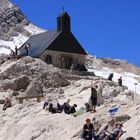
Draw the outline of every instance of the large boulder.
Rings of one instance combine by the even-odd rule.
[[[59,71],[54,71],[56,72],[52,72],[49,74],[51,75],[46,78],[49,80],[44,82],[44,86],[47,88],[48,87],[64,87],[69,85],[70,84],[68,80],[64,77],[61,75]]]
[[[30,83],[30,84],[27,88],[25,92],[25,96],[43,96],[43,89],[41,85],[37,82],[32,82],[34,83]]]
[[[26,89],[26,88],[30,83],[30,79],[26,76],[24,75],[16,79],[12,80],[6,80],[2,83],[1,88],[4,88],[2,89],[6,90],[10,89],[14,91],[18,91],[22,89]]]

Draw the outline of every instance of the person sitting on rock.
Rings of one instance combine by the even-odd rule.
[[[67,102],[65,102],[63,106],[64,110],[64,111],[66,114],[70,114],[70,110],[71,108],[70,103],[70,99],[68,99]]]
[[[88,118],[87,117],[86,122],[83,127],[82,136],[82,140],[94,140],[94,128],[93,124],[92,124],[90,119]]]
[[[72,114],[76,112],[76,109],[74,109],[78,106],[75,104],[70,108],[70,114]]]
[[[45,101],[43,107],[43,109],[48,109],[47,106],[49,105],[48,101]]]
[[[110,73],[108,79],[108,80],[112,81],[113,75],[113,73]]]
[[[3,108],[3,110],[5,110],[13,105],[11,105],[11,100],[10,99],[6,97],[5,100]]]
[[[91,97],[90,98],[92,106],[93,110],[92,108],[93,112],[96,112],[97,100],[97,89],[98,87],[99,86],[95,85],[91,87]]]
[[[59,113],[61,113],[63,110],[63,106],[58,103],[57,104],[56,112]]]
[[[48,108],[49,112],[53,113],[57,113],[56,109],[54,108],[52,103],[49,104],[49,110]]]
[[[122,130],[123,125],[121,124],[123,123],[117,122],[119,123],[115,123],[111,133],[108,135],[107,134],[106,140],[108,138],[110,140],[119,140],[119,138],[126,132]]]
[[[72,106],[70,106],[70,99],[68,99],[67,102],[64,103],[63,108],[65,113],[67,114],[71,114],[76,112],[75,108],[78,106],[75,104]]]

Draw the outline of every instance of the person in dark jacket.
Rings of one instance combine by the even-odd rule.
[[[57,104],[57,108],[56,109],[57,113],[61,113],[63,110],[63,105],[60,105],[58,102]]]
[[[49,112],[53,113],[57,113],[56,109],[54,108],[52,103],[49,104],[49,110],[48,108]]]
[[[97,100],[97,90],[98,86],[96,85],[93,87],[91,87],[91,95],[90,99],[91,99],[92,108],[93,112],[96,112]]]
[[[122,78],[121,76],[118,80],[119,87],[120,86],[122,86]]]
[[[76,109],[77,105],[75,103],[70,109],[70,114],[72,114],[76,112]]]
[[[64,110],[64,111],[66,114],[70,114],[70,107],[71,109],[70,103],[70,99],[68,99],[67,102],[65,102],[63,106]]]
[[[70,106],[70,99],[68,99],[67,102],[64,103],[63,108],[65,113],[68,114],[72,114],[76,112],[76,109],[74,109],[78,106],[75,104],[72,106]]]
[[[87,117],[86,122],[83,127],[82,136],[82,140],[94,140],[94,128],[93,124],[92,124],[90,119],[88,118]]]
[[[49,105],[48,101],[45,101],[43,105],[43,109],[47,109],[48,104]]]
[[[112,81],[113,75],[113,73],[110,73],[108,79],[108,80]]]

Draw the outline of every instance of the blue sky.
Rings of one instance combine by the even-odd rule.
[[[98,57],[107,57],[125,59],[129,61],[130,63],[134,63],[135,65],[140,66],[140,60],[139,62],[140,54],[139,56],[140,50],[140,0],[10,0],[17,4],[32,23],[46,29],[56,29],[56,18],[62,11],[62,7],[64,6],[66,11],[68,12],[71,17],[71,21],[72,31],[81,44],[89,53],[97,56]]]

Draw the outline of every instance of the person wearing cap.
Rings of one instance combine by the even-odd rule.
[[[90,98],[93,112],[96,112],[97,98],[97,90],[98,86],[97,85],[93,85],[91,88],[91,97]]]
[[[83,127],[82,138],[82,140],[94,140],[94,128],[93,124],[92,124],[90,119],[88,118],[87,117],[86,122]]]

